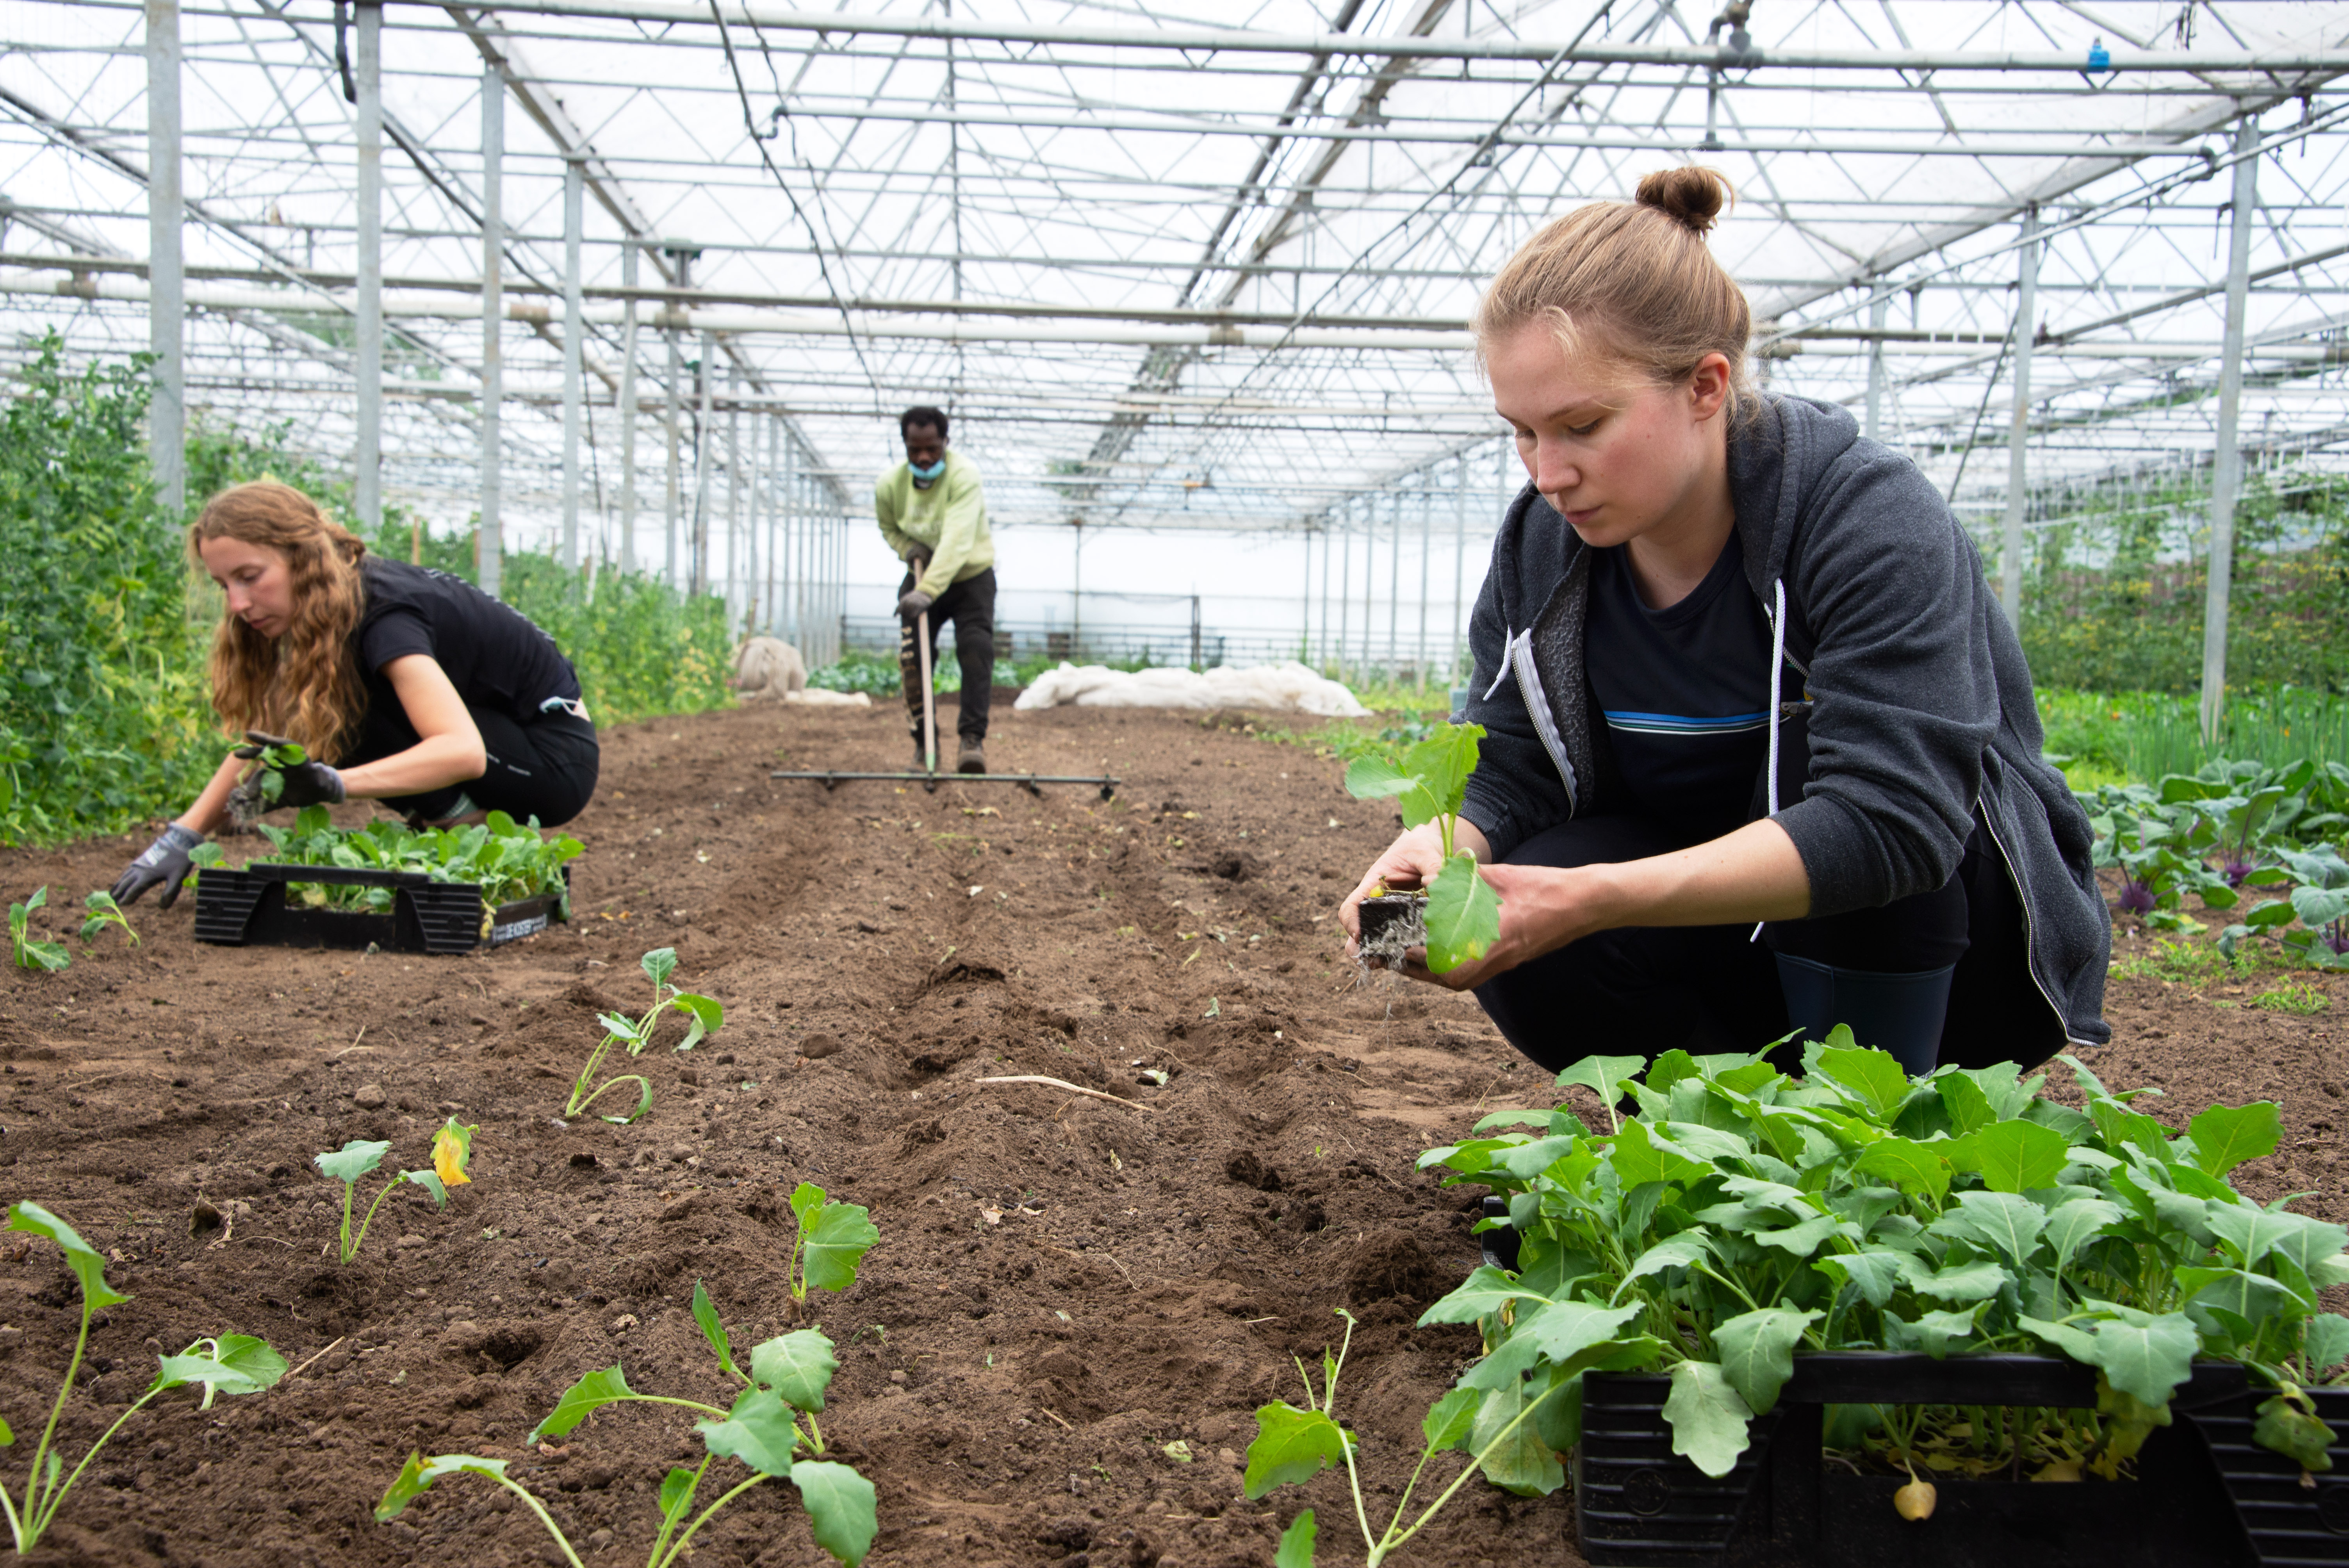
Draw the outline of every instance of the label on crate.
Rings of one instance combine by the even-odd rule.
[[[545,913],[505,924],[493,925],[490,934],[490,942],[492,946],[542,932],[549,926],[549,917]]]

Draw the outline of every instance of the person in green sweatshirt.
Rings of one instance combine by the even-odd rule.
[[[957,771],[986,773],[985,747],[994,661],[994,553],[980,474],[970,459],[947,449],[948,416],[936,407],[918,405],[905,411],[899,423],[907,459],[884,473],[875,483],[874,509],[886,544],[908,565],[897,605],[901,620],[900,666],[918,766],[925,766],[921,683],[916,625],[926,622],[935,655],[940,627],[951,621],[961,679]]]

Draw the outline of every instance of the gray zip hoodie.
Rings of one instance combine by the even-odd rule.
[[[2032,975],[2073,1044],[2105,1044],[2111,1031],[2099,1016],[2110,949],[2110,921],[2092,870],[2092,830],[2060,772],[2046,761],[2024,654],[1986,582],[1978,553],[1940,494],[1906,457],[1859,437],[1856,421],[1840,407],[1775,396],[1730,442],[1729,481],[1747,575],[1783,654],[1772,674],[1770,758],[1755,796],[1795,841],[1808,874],[1814,916],[1876,907],[1941,886],[1954,872],[1978,811],[2013,881],[2025,916]],[[1526,838],[1570,818],[1621,812],[1627,806],[1586,676],[1583,645],[1591,556],[1578,537],[1528,484],[1507,509],[1470,625],[1475,671],[1464,716],[1488,731],[1464,810],[1502,859]],[[1780,747],[1807,747],[1809,777],[1797,801],[1777,799]],[[1806,701],[1781,701],[1789,668]]]

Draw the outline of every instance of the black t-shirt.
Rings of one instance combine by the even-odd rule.
[[[1586,665],[1634,814],[1674,823],[1707,838],[1729,831],[1744,820],[1766,758],[1771,637],[1766,616],[1744,581],[1742,545],[1733,531],[1713,568],[1695,591],[1664,611],[1651,610],[1641,599],[1622,546],[1593,550],[1585,645]]]
[[[438,662],[469,709],[502,712],[523,725],[536,721],[550,696],[577,702],[582,693],[575,673],[551,637],[524,616],[460,578],[440,572],[368,554],[360,563],[366,604],[351,639],[367,696],[370,720],[396,718],[404,727],[404,709],[383,667],[395,659],[412,654],[429,655]]]

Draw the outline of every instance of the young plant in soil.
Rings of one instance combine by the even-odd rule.
[[[319,1152],[313,1160],[324,1174],[345,1184],[338,1261],[347,1264],[357,1255],[380,1203],[403,1183],[420,1186],[432,1195],[437,1207],[445,1207],[448,1187],[469,1183],[470,1139],[478,1127],[462,1125],[452,1115],[434,1137],[431,1169],[400,1171],[383,1186],[365,1212],[355,1237],[351,1227],[356,1186],[361,1178],[377,1169],[391,1146],[388,1140],[350,1140],[339,1150]]]
[[[814,1327],[771,1338],[751,1349],[748,1372],[736,1362],[729,1335],[702,1283],[697,1280],[691,1310],[722,1371],[741,1387],[727,1408],[687,1398],[640,1393],[629,1387],[621,1365],[588,1373],[564,1392],[553,1412],[524,1439],[529,1446],[568,1434],[604,1407],[629,1402],[676,1407],[700,1414],[694,1429],[707,1451],[698,1467],[669,1469],[658,1491],[659,1522],[646,1568],[671,1568],[688,1556],[694,1536],[721,1508],[771,1477],[795,1485],[817,1544],[850,1568],[862,1563],[877,1532],[874,1488],[854,1467],[828,1459],[818,1418],[837,1365],[833,1341]],[[507,1461],[459,1453],[425,1459],[413,1452],[375,1511],[379,1522],[396,1519],[411,1500],[443,1477],[463,1473],[483,1476],[516,1494],[544,1525],[572,1568],[584,1568],[582,1558],[542,1501],[505,1473]],[[794,1290],[803,1295],[805,1282],[837,1291],[853,1284],[862,1254],[878,1237],[867,1222],[861,1244],[828,1243]],[[750,1471],[695,1515],[692,1505],[712,1465],[721,1458],[738,1460]],[[802,1219],[828,1209],[864,1219],[862,1207],[825,1203],[822,1193],[803,1183],[794,1196],[815,1193]]]
[[[68,967],[71,955],[63,944],[34,939],[29,929],[32,913],[47,905],[47,888],[45,884],[24,903],[9,904],[8,918],[12,959],[16,967],[56,972]]]
[[[87,944],[93,944],[109,924],[119,924],[132,945],[140,945],[140,939],[110,892],[106,890],[96,890],[86,896],[85,906],[88,913],[80,929],[80,939]]]
[[[2096,1370],[2095,1409],[2026,1411],[2012,1421],[1955,1405],[1898,1417],[1871,1406],[1828,1408],[1827,1442],[1886,1470],[1984,1475],[2034,1465],[2033,1480],[2119,1479],[2199,1358],[2235,1362],[2272,1394],[2261,1407],[2256,1440],[2315,1472],[2329,1469],[2330,1434],[2305,1392],[2349,1362],[2349,1320],[2321,1306],[2321,1291],[2349,1279],[2349,1229],[2238,1194],[2229,1173],[2278,1148],[2282,1123],[2273,1103],[2209,1108],[2175,1130],[2133,1103],[2158,1090],[2111,1090],[2068,1056],[2085,1110],[2045,1100],[2013,1064],[1909,1078],[1887,1052],[1855,1048],[1842,1027],[1806,1047],[1800,1079],[1752,1055],[1585,1057],[1557,1080],[1591,1088],[1609,1119],[1596,1133],[1569,1109],[1495,1112],[1475,1127],[1530,1126],[1428,1151],[1420,1162],[1506,1193],[1520,1248],[1516,1270],[1481,1267],[1421,1321],[1477,1325],[1486,1354],[1459,1383],[1482,1394],[1488,1420],[1598,1366],[1666,1373],[1672,1449],[1712,1477],[1727,1475],[1747,1446],[1749,1421],[1773,1408],[1804,1351],[1880,1350],[1957,1360],[1976,1353],[2054,1354]],[[1562,1478],[1547,1451],[1495,1482],[1552,1491]],[[1579,1386],[1542,1440],[1557,1450],[1578,1436]]]
[[[823,1190],[803,1181],[794,1191],[789,1202],[798,1222],[787,1271],[792,1300],[804,1304],[811,1287],[843,1292],[854,1282],[861,1256],[880,1239],[864,1206],[831,1202]]]
[[[1466,724],[1443,726],[1395,758],[1362,758],[1349,765],[1345,787],[1356,799],[1394,799],[1407,830],[1433,821],[1438,829],[1444,864],[1425,890],[1377,891],[1361,905],[1361,952],[1365,962],[1399,967],[1410,947],[1424,945],[1429,970],[1441,974],[1483,957],[1499,935],[1500,896],[1478,872],[1475,854],[1454,845],[1455,830],[1468,779],[1476,764],[1483,727]]]
[[[33,1457],[21,1501],[0,1484],[0,1500],[18,1553],[30,1553],[51,1526],[72,1485],[129,1418],[165,1391],[198,1383],[204,1388],[199,1409],[209,1409],[216,1394],[248,1395],[271,1387],[285,1375],[288,1364],[263,1340],[235,1334],[199,1339],[176,1356],[159,1356],[159,1371],[151,1385],[97,1439],[68,1474],[52,1443],[86,1349],[92,1315],[96,1311],[132,1299],[110,1288],[105,1278],[105,1259],[61,1219],[33,1202],[19,1202],[9,1208],[6,1229],[48,1238],[59,1246],[80,1287],[81,1320],[73,1355]],[[0,1421],[0,1446],[13,1446],[16,1439],[5,1421]]]
[[[577,1117],[608,1091],[631,1081],[639,1085],[639,1099],[634,1109],[626,1116],[603,1115],[602,1119],[624,1126],[648,1111],[653,1097],[648,1078],[636,1074],[617,1076],[589,1090],[603,1062],[615,1044],[625,1045],[633,1058],[651,1043],[662,1013],[673,1009],[688,1017],[688,1031],[674,1051],[683,1053],[722,1026],[724,1007],[711,997],[684,992],[667,984],[678,960],[674,948],[662,948],[643,954],[640,965],[653,984],[655,1005],[636,1020],[614,1012],[598,1016],[605,1032],[577,1076],[563,1114],[566,1119]]]
[[[1251,1501],[1283,1485],[1305,1483],[1325,1468],[1344,1464],[1370,1567],[1374,1568],[1423,1529],[1480,1469],[1513,1491],[1551,1491],[1559,1483],[1552,1448],[1578,1416],[1579,1384],[1573,1385],[1573,1415],[1567,1414],[1568,1379],[1554,1376],[1497,1401],[1464,1383],[1438,1399],[1422,1420],[1424,1447],[1383,1530],[1373,1533],[1354,1456],[1359,1438],[1337,1423],[1333,1403],[1356,1320],[1342,1307],[1335,1310],[1348,1326],[1337,1356],[1324,1352],[1322,1393],[1317,1402],[1309,1373],[1299,1360],[1297,1367],[1308,1398],[1303,1408],[1278,1400],[1257,1410],[1258,1433],[1247,1449],[1243,1489]],[[1609,1338],[1602,1324],[1583,1325],[1579,1345],[1560,1341],[1553,1347],[1564,1362],[1578,1368],[1619,1366],[1633,1355],[1617,1347],[1594,1356],[1592,1347]],[[1413,1495],[1434,1455],[1454,1449],[1474,1456],[1433,1500],[1405,1524]],[[1312,1568],[1318,1528],[1313,1509],[1301,1511],[1282,1538],[1276,1559],[1278,1568]]]

